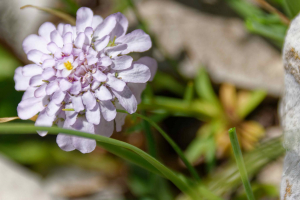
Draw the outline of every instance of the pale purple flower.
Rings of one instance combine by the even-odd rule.
[[[147,81],[152,80],[157,68],[157,64],[155,60],[149,57],[144,57],[134,62],[131,56],[125,55],[134,52],[144,52],[151,48],[151,38],[140,29],[127,34],[128,21],[125,16],[120,13],[113,14],[103,20],[100,16],[94,15],[91,9],[83,7],[77,11],[76,27],[68,24],[59,24],[57,28],[50,22],[42,23],[37,35],[33,34],[28,36],[23,43],[23,48],[29,60],[34,63],[16,69],[14,78],[16,90],[26,90],[17,109],[20,119],[28,119],[38,114],[35,126],[51,126],[55,124],[61,127],[79,130],[93,134],[98,134],[110,137],[116,125],[116,132],[121,130],[126,114],[116,112],[116,109],[123,109],[130,113],[134,113],[140,100],[140,96],[146,85]],[[95,149],[96,144],[94,140],[59,134],[56,139],[59,146],[66,151],[77,149],[83,153],[88,153]],[[40,135],[45,136],[47,132],[39,131]]]

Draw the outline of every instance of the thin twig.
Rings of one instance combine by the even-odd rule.
[[[278,15],[280,17],[281,21],[287,25],[291,24],[290,23],[290,19],[281,12],[274,7],[264,0],[256,0],[261,6],[262,7],[266,10],[272,13],[274,13]]]

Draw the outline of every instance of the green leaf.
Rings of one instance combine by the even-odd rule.
[[[218,106],[220,106],[220,103],[214,91],[209,78],[208,73],[207,73],[205,68],[203,66],[199,71],[195,81],[195,85],[196,89],[198,95],[201,99],[214,104]]]
[[[293,18],[299,14],[300,8],[300,1],[298,0],[284,0],[283,3],[285,4],[283,4],[285,8],[288,13],[288,15],[292,18]]]

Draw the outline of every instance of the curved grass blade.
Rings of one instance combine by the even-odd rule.
[[[39,10],[44,11],[50,14],[52,14],[64,20],[72,25],[76,25],[76,20],[71,16],[67,14],[57,10],[50,8],[42,7],[31,5],[27,5],[23,6],[19,9],[30,8],[28,7],[34,8]]]
[[[181,159],[185,164],[189,171],[196,181],[200,181],[200,178],[197,172],[190,163],[187,159],[182,151],[173,140],[169,137],[167,133],[162,130],[155,122],[148,118],[144,116],[137,113],[133,113],[132,116],[136,116],[141,118],[146,121],[156,129],[167,141],[173,148],[179,156]],[[122,110],[117,110],[117,112],[125,113],[128,114],[126,111]]]
[[[160,171],[163,176],[171,181],[175,185],[183,192],[190,196],[191,199],[198,199],[198,193],[188,184],[172,171],[165,166],[154,158],[146,153],[142,150],[136,147],[124,142],[98,135],[92,134],[87,133],[79,131],[54,127],[41,127],[30,125],[14,123],[15,124],[6,124],[0,125],[0,134],[8,133],[31,134],[37,131],[47,131],[51,134],[63,133],[68,135],[72,135],[85,138],[94,139],[103,143],[113,145],[127,149],[132,151],[143,158],[159,171]]]

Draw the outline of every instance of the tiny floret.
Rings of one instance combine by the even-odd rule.
[[[65,68],[68,70],[72,70],[73,68],[72,63],[71,65],[70,61],[68,61],[64,63]]]
[[[33,34],[28,36],[23,42],[23,47],[28,59],[33,63],[16,69],[14,78],[16,90],[25,92],[17,108],[19,118],[26,120],[38,114],[35,126],[50,126],[55,125],[62,127],[110,137],[115,129],[120,132],[127,114],[117,113],[116,109],[123,109],[130,113],[136,112],[137,106],[141,100],[140,96],[145,87],[147,82],[153,80],[157,67],[156,61],[149,57],[143,57],[135,61],[128,54],[132,52],[143,52],[149,50],[152,45],[150,37],[143,30],[136,30],[127,34],[128,22],[125,16],[120,13],[113,14],[104,19],[94,14],[91,9],[83,7],[77,11],[76,26],[68,24],[60,24],[56,27],[50,22],[43,23],[38,31],[38,35]],[[59,134],[57,138],[57,143],[61,149],[67,151],[78,150],[85,154],[95,150],[96,144],[94,140]],[[42,136],[46,135],[47,131],[37,131]]]

